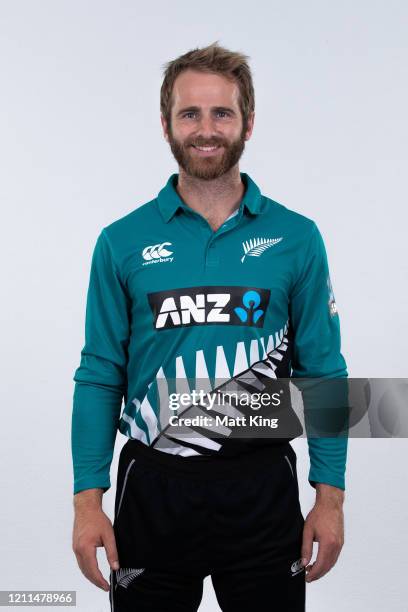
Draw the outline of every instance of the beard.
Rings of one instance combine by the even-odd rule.
[[[217,138],[212,139],[207,142],[199,139],[189,139],[182,143],[173,137],[171,125],[169,125],[168,134],[170,147],[175,159],[179,165],[185,172],[189,176],[205,180],[213,180],[227,173],[231,168],[237,164],[243,153],[245,148],[245,139],[246,125],[243,125],[240,136],[237,140],[230,142],[224,139]],[[192,151],[192,145],[203,146],[212,146],[219,145],[223,147],[223,150],[212,156],[202,157]]]

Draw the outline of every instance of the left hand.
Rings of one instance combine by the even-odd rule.
[[[316,503],[306,518],[303,529],[302,558],[306,567],[306,581],[311,582],[324,576],[335,564],[344,543],[344,519],[343,508],[344,492],[340,489],[327,484],[317,483],[316,488]],[[313,541],[319,542],[317,557],[314,563],[309,565],[313,550]]]

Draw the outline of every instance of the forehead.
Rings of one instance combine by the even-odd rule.
[[[172,98],[174,107],[178,107],[182,105],[208,106],[217,105],[227,105],[239,107],[239,88],[236,82],[228,79],[221,74],[201,72],[188,69],[182,72],[176,79],[173,86]]]

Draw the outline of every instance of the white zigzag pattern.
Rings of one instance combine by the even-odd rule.
[[[245,349],[245,343],[241,341],[237,343],[234,368],[234,372],[230,374],[223,346],[218,344],[216,351],[215,386],[221,382],[230,378],[251,367],[257,371],[272,378],[276,379],[275,370],[277,366],[273,361],[282,361],[283,354],[288,348],[286,335],[289,327],[289,321],[287,320],[284,327],[267,336],[265,348],[265,338],[260,338],[263,356],[259,355],[258,341],[255,339],[250,342],[250,357],[247,361]],[[148,427],[151,440],[155,439],[166,422],[163,418],[162,410],[167,419],[169,414],[167,394],[162,391],[159,396],[160,407],[159,412],[161,416],[159,423],[146,397],[141,402],[135,398],[132,402],[137,406],[145,408],[141,412]],[[196,355],[196,378],[209,390],[213,389],[206,365],[203,350],[197,350]],[[191,392],[189,383],[187,379],[182,356],[177,356],[176,361],[176,374],[177,392]],[[131,436],[142,440],[147,443],[145,433],[138,427],[133,419],[124,413],[122,417],[131,427]],[[159,389],[166,380],[163,370],[159,368],[156,377]],[[219,447],[217,443],[202,436],[202,446]],[[201,454],[192,449],[186,449],[183,455],[195,455]],[[256,363],[265,359],[267,363]],[[148,404],[150,409],[147,414],[146,408]],[[166,452],[172,452],[171,448],[167,448]],[[195,443],[199,442],[199,437]],[[177,449],[173,449],[176,454]]]
[[[249,361],[246,357],[242,361],[242,350],[240,363],[242,372],[251,368],[244,378],[255,380],[255,371],[273,379],[277,378],[275,371],[277,367],[276,363],[283,359],[283,354],[288,348],[288,340],[286,335],[289,327],[288,319],[283,327],[267,337],[266,355],[261,356],[265,362],[260,361],[259,349],[257,340],[252,340],[250,344],[250,351]],[[217,346],[216,362],[216,372],[222,376],[215,378],[215,386],[225,381],[232,376],[228,368],[223,346]],[[202,434],[192,430],[189,441],[196,445],[215,450],[219,450],[220,444]],[[165,447],[159,449],[165,452],[176,454],[182,450],[183,456],[202,454],[192,448],[178,445],[175,441],[167,439]],[[199,371],[196,367],[196,376],[204,386],[211,390],[212,386],[206,369]],[[231,409],[228,405],[221,407],[214,406],[214,411],[234,416],[235,409]],[[244,343],[238,342],[236,348],[236,355],[241,348],[245,351]],[[260,338],[263,352],[265,349],[265,338]],[[196,359],[196,366],[203,364],[202,360]],[[160,444],[159,438],[152,446]],[[197,351],[196,357],[201,356],[201,351]],[[234,368],[234,376],[240,375]],[[172,438],[177,438],[177,434],[172,434]],[[208,386],[206,382],[205,377],[208,377]],[[185,441],[185,431],[182,437]]]

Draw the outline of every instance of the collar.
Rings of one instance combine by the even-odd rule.
[[[159,192],[157,198],[159,208],[163,218],[166,223],[172,218],[178,208],[190,209],[190,207],[184,203],[177,191],[176,187],[178,180],[178,173],[173,173],[169,178],[165,186]],[[263,211],[262,204],[262,197],[260,189],[247,173],[240,172],[242,182],[244,183],[245,191],[240,204],[240,209],[245,206],[251,214],[258,214]]]

